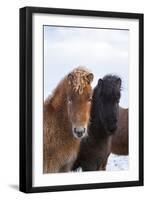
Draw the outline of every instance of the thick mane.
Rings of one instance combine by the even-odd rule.
[[[59,108],[57,107],[62,106],[62,103],[64,106],[63,101],[67,100],[66,99],[66,94],[65,90],[66,92],[65,87],[66,89],[65,84],[65,80],[66,80],[65,78],[61,80],[50,96],[47,96],[49,97],[45,100],[44,105],[49,106],[51,105],[54,109]]]
[[[108,75],[107,75],[103,77],[103,83],[102,94],[106,99],[108,96],[109,100],[112,99],[117,98],[119,97],[120,99],[121,84],[121,80],[118,76],[114,75],[110,75],[112,74]],[[117,82],[120,81],[120,83]]]
[[[91,82],[89,78],[90,71],[84,67],[78,67],[72,71],[68,76],[69,80],[69,83],[73,91],[79,94],[82,94],[83,92],[83,90],[86,86],[87,85]]]

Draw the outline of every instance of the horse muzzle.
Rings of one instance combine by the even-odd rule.
[[[111,126],[108,128],[108,132],[110,136],[111,135],[114,134],[117,129],[117,126],[115,125]]]
[[[74,127],[73,129],[73,133],[76,138],[79,139],[80,139],[86,136],[87,134],[87,128],[83,127]]]

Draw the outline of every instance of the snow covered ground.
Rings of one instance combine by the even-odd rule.
[[[128,170],[129,168],[129,156],[121,156],[113,154],[110,154],[107,165],[106,170],[109,171],[114,171],[119,170],[117,171],[122,170]]]
[[[109,157],[108,162],[106,167],[106,171],[117,171],[128,170],[129,168],[129,156],[122,156],[114,154],[111,153]],[[75,171],[80,172],[82,172],[82,168],[80,167]]]

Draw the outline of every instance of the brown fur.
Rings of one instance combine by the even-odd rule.
[[[106,170],[106,167],[109,155],[112,153],[119,155],[127,155],[129,154],[129,150],[128,141],[129,141],[128,134],[128,109],[125,109],[121,107],[119,107],[119,114],[118,123],[118,127],[114,134],[110,137],[111,145],[107,145],[104,152],[107,152],[107,156],[105,157],[103,157],[103,163],[99,169],[100,170]]]
[[[120,107],[119,110],[119,114],[118,127],[115,133],[112,138],[111,151],[112,153],[120,155],[128,155],[129,151],[128,153],[128,138],[129,140],[128,135],[128,109],[125,109]]]
[[[61,172],[70,171],[79,151],[80,139],[74,137],[72,126],[78,126],[82,125],[86,126],[88,125],[91,103],[87,100],[91,95],[92,89],[90,84],[93,79],[93,75],[87,70],[80,67],[75,69],[62,80],[56,88],[52,96],[47,99],[44,104],[44,127],[43,150],[43,173],[57,172]]]

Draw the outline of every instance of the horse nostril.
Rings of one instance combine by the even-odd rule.
[[[117,126],[113,126],[112,127],[111,126],[109,130],[111,131],[109,132],[114,132],[117,128]]]
[[[110,132],[114,132],[116,130],[114,129],[110,129]]]
[[[84,132],[76,132],[76,134],[78,137],[82,137],[83,133]]]

